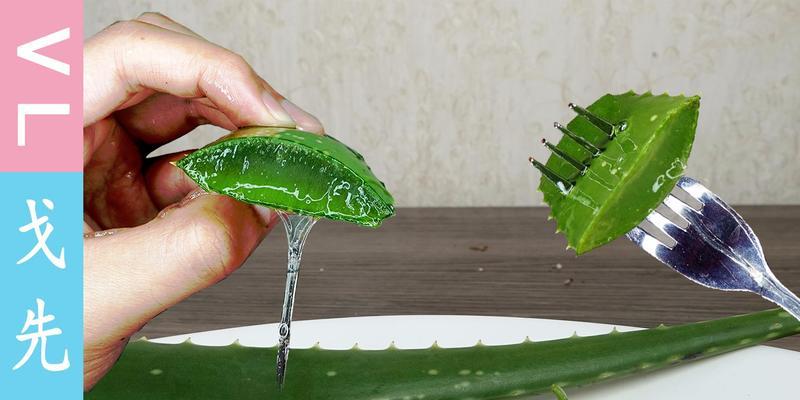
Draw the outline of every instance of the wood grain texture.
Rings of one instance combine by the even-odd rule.
[[[312,231],[304,254],[294,315],[295,320],[393,314],[451,314],[494,315],[562,319],[650,327],[660,323],[673,324],[698,321],[771,308],[772,304],[753,294],[715,291],[695,285],[654,259],[623,238],[578,258],[566,250],[563,236],[554,234],[555,224],[546,221],[547,208],[410,208],[401,210],[377,230],[331,221],[320,221]],[[286,243],[279,226],[241,269],[221,283],[194,296],[160,315],[140,332],[151,337],[279,321],[285,273]],[[770,267],[788,288],[800,293],[800,206],[736,206],[760,238]],[[772,345],[800,351],[800,336],[774,341]]]

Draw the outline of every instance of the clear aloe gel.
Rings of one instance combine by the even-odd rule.
[[[283,386],[289,350],[291,322],[302,253],[307,237],[317,220],[313,217],[295,214],[289,214],[282,211],[278,211],[286,232],[288,245],[286,281],[281,321],[279,325],[279,337],[276,370],[276,376],[279,387]]]
[[[302,248],[308,233],[317,217],[344,221],[367,227],[379,227],[383,220],[394,215],[394,200],[383,183],[373,173],[361,154],[329,135],[322,135],[295,129],[275,127],[247,127],[236,131],[188,155],[175,164],[203,189],[229,196],[240,201],[284,211],[291,214],[280,213],[288,235],[289,253],[286,289],[280,332],[277,372],[278,383],[282,383],[286,368],[292,311]]]

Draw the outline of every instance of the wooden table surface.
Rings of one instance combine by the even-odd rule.
[[[546,208],[405,208],[377,230],[324,220],[319,222],[311,232],[303,257],[294,320],[341,317],[400,314],[446,314],[514,316],[588,321],[646,327],[691,322],[772,308],[772,304],[753,294],[717,291],[694,285],[623,238],[579,257],[567,250],[564,236],[554,234],[555,224],[546,220]],[[160,315],[142,330],[140,334],[152,337],[279,321],[286,267],[286,240],[279,225],[239,271],[215,286],[197,294]],[[793,291],[800,292],[800,206],[740,206],[735,208],[744,216],[759,237],[772,270]],[[800,351],[800,335],[771,342],[776,346]]]

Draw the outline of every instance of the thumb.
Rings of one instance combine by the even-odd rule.
[[[180,202],[165,209],[157,218],[139,227],[98,233],[84,240],[85,341],[96,346],[112,345],[130,336],[151,319],[168,308],[195,293],[221,280],[237,269],[257,246],[276,221],[276,213],[266,208],[250,206],[225,196],[196,191]]]

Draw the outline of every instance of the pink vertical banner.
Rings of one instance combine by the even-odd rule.
[[[82,99],[83,62],[82,1],[66,0],[57,1],[25,0],[3,2],[0,42],[0,186],[0,240],[3,244],[0,259],[0,399],[81,399],[83,395],[83,310],[82,197],[83,146]]]
[[[4,1],[0,40],[0,62],[2,66],[0,104],[0,171],[48,171],[53,172],[82,171],[82,81],[83,3],[79,0],[46,1],[42,0]]]

